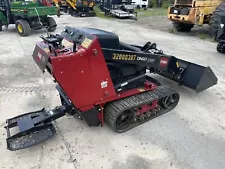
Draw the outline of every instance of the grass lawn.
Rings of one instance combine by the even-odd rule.
[[[167,9],[161,8],[150,8],[146,10],[140,9],[135,9],[135,12],[137,12],[139,17],[141,16],[142,17],[156,16],[160,16],[162,15],[166,16],[167,14]]]
[[[104,12],[101,11],[98,6],[94,6],[94,12],[95,12],[97,17],[107,19],[111,19],[111,17],[107,16],[105,16]]]

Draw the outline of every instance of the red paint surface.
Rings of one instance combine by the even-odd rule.
[[[104,108],[104,104],[111,101],[116,100],[133,95],[146,91],[153,90],[157,88],[155,84],[151,82],[144,82],[144,88],[137,88],[121,92],[116,92],[113,85],[101,48],[96,36],[95,38],[88,48],[86,49],[81,46],[78,46],[78,50],[75,54],[71,50],[63,53],[58,54],[58,56],[50,56],[50,60],[52,67],[51,72],[57,83],[61,86],[65,93],[76,107],[83,112],[95,107],[96,105],[100,105]],[[49,53],[42,48],[46,48],[46,46],[43,42],[38,44],[41,49],[39,52],[43,52],[49,56]],[[107,82],[107,86],[104,88],[100,87],[102,82]],[[101,114],[99,118],[103,119],[103,114]]]
[[[151,105],[147,105],[147,104],[142,106],[140,109],[137,109],[137,115],[138,115],[142,114],[146,112],[154,109],[157,108],[158,104],[158,101],[156,100],[154,101],[153,101]]]
[[[97,38],[92,42],[92,43],[87,50],[81,47],[78,52],[65,55],[60,55],[56,57],[51,57],[53,70],[53,75],[75,106],[83,111],[94,107],[94,103],[99,101],[108,99],[109,98],[116,97],[116,93],[105,61],[99,44]],[[103,88],[101,86],[101,82],[107,82],[107,87]],[[97,50],[97,55],[94,55],[94,50]],[[105,92],[109,93],[106,97]]]

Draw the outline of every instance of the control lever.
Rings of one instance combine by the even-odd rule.
[[[62,47],[62,43],[63,37],[59,36],[61,35],[56,34],[56,35],[51,34],[47,37],[45,37],[42,35],[38,36],[45,41],[43,42],[45,42],[52,45],[53,47],[57,49],[61,49]]]
[[[77,52],[76,48],[78,43],[79,43],[79,40],[75,39],[74,41],[73,39],[73,52]]]
[[[48,40],[42,35],[38,36],[46,42],[48,42]]]
[[[147,42],[142,48],[141,50],[144,52],[146,52],[152,49],[157,50],[157,46],[156,43]]]
[[[158,49],[157,48],[157,44],[155,43],[147,42],[142,48],[141,50],[144,52],[148,52],[149,50],[150,53],[157,54],[163,54],[163,51]]]
[[[150,49],[151,45],[151,42],[147,42],[142,48],[141,51],[146,52]]]
[[[53,52],[56,57],[57,55],[57,54],[56,50],[52,44],[49,44],[49,49],[51,53]]]
[[[157,46],[156,43],[152,43],[150,47],[150,49],[154,49],[157,50]]]
[[[149,48],[155,50],[154,53],[157,54],[163,54],[163,51],[157,48],[157,44],[156,43],[152,43],[151,47]]]

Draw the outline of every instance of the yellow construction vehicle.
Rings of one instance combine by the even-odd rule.
[[[53,0],[53,4],[59,8],[60,10],[61,11],[68,12],[73,16],[88,17],[92,16],[96,16],[95,12],[93,12],[93,9],[95,5],[95,1],[93,0]]]
[[[218,29],[220,17],[223,14],[225,14],[225,2],[221,0],[175,0],[174,4],[168,8],[168,13],[167,15],[169,20],[171,20],[175,29],[180,32],[189,32],[194,26],[195,25],[201,26],[204,24],[208,24],[210,28],[210,32],[214,35],[215,35]]]

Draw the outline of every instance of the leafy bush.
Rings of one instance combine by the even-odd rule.
[[[159,7],[163,8],[167,8],[174,3],[174,0],[149,0],[148,5],[149,8],[155,8]]]

